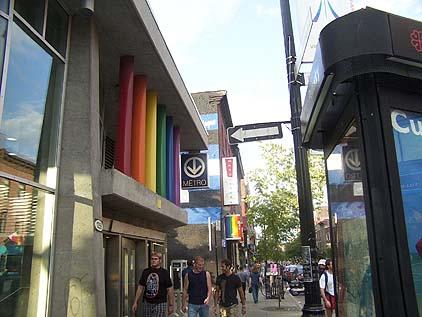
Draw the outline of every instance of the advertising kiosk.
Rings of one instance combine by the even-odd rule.
[[[303,145],[311,149],[323,149],[326,166],[332,243],[337,301],[337,316],[422,316],[422,23],[373,9],[366,8],[337,19],[325,27],[321,33],[319,43],[301,116]]]

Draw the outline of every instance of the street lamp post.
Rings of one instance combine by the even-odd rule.
[[[295,71],[295,65],[296,57],[294,40],[290,10],[289,0],[280,0],[281,13],[283,26],[284,41],[286,60],[288,84],[290,96],[291,118],[291,128],[293,136],[298,196],[300,225],[301,229],[301,240],[302,246],[310,246],[312,262],[310,266],[312,281],[305,283],[305,302],[302,311],[304,316],[324,316],[324,310],[321,304],[317,267],[315,262],[316,256],[316,251],[315,230],[313,218],[313,214],[312,197],[308,164],[307,150],[301,146],[301,132],[300,117],[302,105],[301,104],[300,83],[296,80]]]

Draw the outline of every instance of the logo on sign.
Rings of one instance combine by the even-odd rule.
[[[345,163],[350,170],[355,171],[359,171],[360,169],[360,165],[359,154],[357,149],[352,149],[347,152],[345,156]]]
[[[415,48],[417,52],[422,52],[422,30],[418,30],[414,29],[410,34],[410,39],[411,45]]]
[[[192,157],[187,160],[186,161],[183,168],[186,175],[192,178],[197,178],[204,174],[205,168],[205,163],[201,158],[197,157]]]

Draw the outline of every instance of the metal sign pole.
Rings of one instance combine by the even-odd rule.
[[[290,95],[291,119],[291,127],[293,136],[298,194],[300,224],[301,230],[301,238],[302,246],[310,246],[311,259],[315,262],[316,249],[315,232],[313,217],[312,195],[311,191],[309,171],[307,154],[307,150],[301,146],[301,133],[300,116],[302,108],[300,90],[300,83],[296,80],[295,71],[295,65],[296,57],[290,9],[289,0],[280,0],[281,13],[282,17],[284,40],[288,78],[288,84]],[[324,316],[324,310],[321,304],[317,267],[316,263],[311,263],[310,268],[313,272],[309,275],[313,276],[312,281],[305,283],[305,302],[302,311],[304,316]]]

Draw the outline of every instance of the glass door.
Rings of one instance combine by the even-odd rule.
[[[134,299],[137,285],[136,281],[135,272],[135,250],[136,246],[134,241],[126,238],[122,238],[122,293],[121,291],[122,297],[123,317],[128,317],[132,316],[131,309]]]

